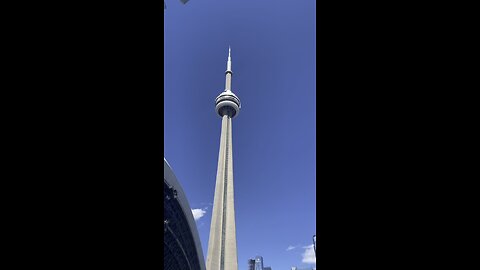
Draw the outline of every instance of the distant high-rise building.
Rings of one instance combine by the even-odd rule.
[[[249,259],[248,262],[248,270],[272,270],[272,268],[270,267],[264,267],[263,261],[263,257],[261,256],[256,256],[255,259]]]
[[[255,260],[253,259],[249,259],[248,262],[248,270],[255,270]]]
[[[255,270],[264,270],[263,265],[263,257],[261,256],[256,256],[255,259]]]

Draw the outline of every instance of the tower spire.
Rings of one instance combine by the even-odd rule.
[[[229,52],[227,62],[226,79],[225,91],[231,92],[231,79],[232,75],[231,64],[231,49],[229,45]]]
[[[225,72],[232,72],[231,69],[231,49],[229,45],[229,53],[227,63],[227,71]]]

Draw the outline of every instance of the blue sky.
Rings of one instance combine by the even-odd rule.
[[[182,185],[191,207],[199,218],[197,224],[205,258],[207,253],[220,135],[221,119],[214,111],[214,99],[224,90],[226,62],[229,44],[232,49],[232,89],[242,101],[242,108],[238,116],[233,121],[233,150],[238,259],[239,269],[247,269],[247,259],[260,255],[264,257],[264,266],[271,266],[273,270],[288,269],[292,266],[303,267],[315,267],[314,263],[302,262],[311,250],[305,247],[312,245],[312,235],[316,233],[316,51],[315,0],[290,1],[256,0],[191,0],[184,6],[177,0],[166,1],[164,36],[164,76],[164,154]]]

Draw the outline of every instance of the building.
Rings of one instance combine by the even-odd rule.
[[[251,270],[272,270],[271,267],[264,267],[263,261],[263,257],[261,256],[256,256],[255,259],[249,259],[248,262],[248,269]]]
[[[241,106],[240,99],[231,91],[231,79],[232,75],[231,64],[231,51],[229,47],[229,52],[227,64],[225,90],[215,99],[215,108],[217,113],[222,119],[221,133],[214,199],[208,247],[207,260],[207,270],[238,270],[236,235],[234,204],[233,162],[232,145],[232,119],[238,115]]]
[[[255,270],[255,260],[253,259],[249,259],[248,262],[248,270]]]
[[[255,259],[255,270],[261,270],[265,269],[263,267],[263,257],[261,256],[256,256]]]
[[[191,209],[184,193],[168,162],[164,159],[164,266],[163,270],[206,270],[200,239]]]

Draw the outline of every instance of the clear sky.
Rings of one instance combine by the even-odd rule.
[[[224,90],[226,64],[229,44],[232,49],[232,90],[241,99],[242,108],[238,116],[233,119],[233,146],[235,205],[238,258],[239,269],[247,269],[247,259],[260,255],[264,257],[264,265],[276,270],[285,269],[290,270],[290,266],[305,267],[315,267],[310,258],[312,238],[316,231],[316,51],[315,0],[284,1],[264,0],[191,0],[184,6],[177,0],[166,0],[164,46],[164,87],[164,155],[172,167],[198,219],[197,224],[205,259],[207,252],[220,137],[221,119],[215,112],[214,99]]]

